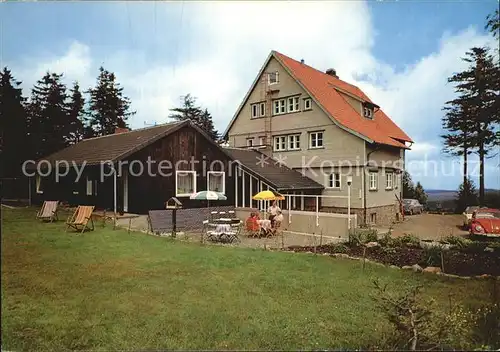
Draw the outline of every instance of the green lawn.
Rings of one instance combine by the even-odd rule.
[[[425,293],[442,302],[443,309],[448,306],[449,292],[453,292],[453,301],[458,304],[476,302],[486,290],[480,281],[455,280],[400,271],[371,265],[363,272],[359,262],[304,254],[280,253],[178,242],[162,238],[97,226],[95,231],[82,235],[64,232],[64,223],[40,223],[34,220],[35,209],[13,210],[3,208],[2,245],[2,348],[7,350],[118,349],[289,349],[334,348],[367,346],[381,339],[387,326],[370,296],[374,293],[372,281],[379,277],[399,291],[407,285],[419,282],[425,285]]]

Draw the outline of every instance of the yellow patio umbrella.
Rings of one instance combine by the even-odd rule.
[[[269,190],[264,190],[266,191],[262,191],[256,194],[251,198],[254,200],[260,200],[264,201],[275,200],[283,200],[286,198],[282,195]]]

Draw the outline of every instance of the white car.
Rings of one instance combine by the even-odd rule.
[[[468,206],[463,213],[463,227],[466,229],[468,229],[471,221],[472,219],[473,212],[478,209],[479,209],[479,206]]]

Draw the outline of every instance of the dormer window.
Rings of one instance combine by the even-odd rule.
[[[365,106],[363,109],[363,113],[365,118],[372,119],[373,119],[373,109]]]
[[[268,73],[268,84],[270,85],[277,84],[279,80],[278,79],[279,75],[277,71],[275,72]]]

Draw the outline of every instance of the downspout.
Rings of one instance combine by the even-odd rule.
[[[364,179],[363,192],[363,203],[364,208],[363,210],[364,224],[366,227],[367,223],[367,195],[366,191],[367,187],[366,182],[366,169],[369,165],[369,159],[371,154],[376,151],[380,150],[380,145],[374,142],[375,148],[366,155],[366,162],[364,166],[364,170],[363,171],[365,175]]]

